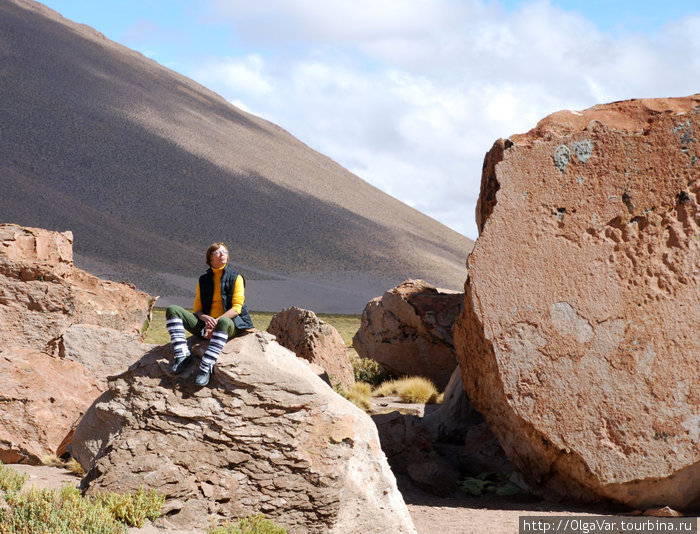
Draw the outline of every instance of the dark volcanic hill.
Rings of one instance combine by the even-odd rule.
[[[139,288],[164,298],[160,302],[191,302],[196,276],[205,269],[203,253],[210,242],[221,240],[229,244],[233,262],[247,275],[249,307],[259,310],[275,310],[292,305],[323,311],[360,312],[367,300],[409,277],[419,277],[441,287],[460,288],[465,277],[464,261],[474,242],[376,189],[273,124],[238,109],[213,92],[82,25],[75,24],[42,5],[26,0],[0,0],[0,221],[74,232],[76,264],[100,276],[132,282]]]

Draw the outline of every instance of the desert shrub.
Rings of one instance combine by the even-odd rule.
[[[350,362],[353,368],[354,377],[357,382],[362,382],[367,383],[375,387],[384,382],[393,378],[393,376],[382,369],[378,362],[372,359],[359,357],[356,353],[351,353],[350,358]]]
[[[287,530],[269,520],[262,514],[259,513],[239,520],[234,524],[229,524],[209,530],[207,534],[287,534]]]
[[[64,467],[64,462],[58,456],[54,454],[50,454],[42,457],[41,461],[44,466],[57,467]]]
[[[32,488],[21,491],[27,477],[0,463],[0,499],[5,503],[0,509],[0,534],[122,534],[127,531],[125,525],[142,527],[146,519],[154,520],[158,518],[165,498],[154,491],[145,492],[141,489],[134,494],[104,493],[92,498],[83,498],[76,487],[67,484],[59,490],[39,489]],[[48,457],[43,460],[48,464],[60,465],[64,463],[54,457]]]
[[[100,493],[92,497],[93,502],[105,508],[118,520],[130,526],[141,527],[144,525],[146,519],[153,520],[157,519],[160,515],[160,510],[165,501],[165,496],[158,494],[155,490],[145,491],[141,487],[136,493],[122,494],[111,492]]]
[[[59,467],[67,470],[74,474],[83,477],[86,473],[82,467],[76,459],[72,458],[66,461],[53,454],[42,457],[42,464],[46,466],[55,467]]]
[[[86,474],[84,469],[78,461],[74,458],[70,458],[64,465],[64,468],[76,475],[81,477]]]
[[[126,532],[125,526],[117,521],[111,513],[103,507],[81,497],[79,492],[75,487],[65,486],[62,490],[34,489],[24,492],[10,492],[5,495],[6,509],[0,511],[0,534],[122,534]]]
[[[26,475],[22,475],[13,469],[6,466],[0,462],[0,492],[9,492],[21,490],[26,480]]]
[[[355,382],[349,389],[340,391],[341,395],[364,411],[370,411],[370,399],[372,395],[372,386],[369,384],[361,382]]]
[[[403,402],[414,403],[430,403],[436,401],[439,394],[435,386],[429,379],[422,377],[406,377],[404,378],[384,382],[373,391],[373,396],[387,396],[396,395],[400,397]]]
[[[521,488],[509,480],[512,473],[504,472],[484,472],[475,477],[467,477],[463,479],[458,483],[458,487],[465,493],[472,496],[481,496],[492,493],[505,497],[516,495],[522,492]]]

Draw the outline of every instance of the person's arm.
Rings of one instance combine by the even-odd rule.
[[[193,311],[194,315],[198,316],[198,313],[202,311],[201,297],[200,288],[199,282],[198,281],[196,288],[196,292],[193,307]]]
[[[245,284],[242,276],[238,274],[234,287],[232,299],[232,307],[223,314],[223,316],[232,319],[239,315],[242,309],[242,307],[245,301]]]

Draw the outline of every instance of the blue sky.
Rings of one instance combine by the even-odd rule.
[[[682,96],[700,92],[700,3],[695,1],[535,0],[137,0],[48,0],[43,3],[75,22],[83,23],[216,91],[231,103],[274,122],[372,184],[471,238],[477,237],[474,215],[483,157],[496,139],[529,130],[543,117],[561,109],[584,109],[595,104],[630,98]]]

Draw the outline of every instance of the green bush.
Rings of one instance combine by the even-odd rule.
[[[94,503],[103,507],[109,511],[116,519],[130,526],[141,527],[144,525],[146,519],[153,520],[157,519],[160,515],[160,510],[165,501],[165,496],[158,494],[155,490],[145,491],[141,487],[137,492],[132,494],[122,494],[111,492],[101,493],[91,497]]]
[[[152,490],[147,492],[140,488],[138,492],[131,494],[104,493],[92,498],[83,498],[76,487],[67,484],[59,490],[55,490],[30,488],[22,491],[26,477],[0,463],[0,501],[4,501],[4,505],[0,509],[0,534],[125,534],[127,525],[142,527],[146,519],[154,520],[158,518],[165,498]]]
[[[21,475],[12,469],[7,467],[0,462],[0,492],[9,492],[21,490],[26,480],[26,475]]]
[[[383,370],[377,361],[367,358],[362,358],[356,355],[356,353],[350,355],[350,361],[353,368],[354,376],[356,381],[367,383],[375,387],[384,382],[393,378],[392,375]]]
[[[285,528],[275,524],[271,521],[265,518],[263,514],[259,513],[239,520],[234,524],[229,524],[209,530],[207,534],[288,534]]]
[[[512,473],[504,472],[484,472],[475,477],[467,477],[463,479],[458,483],[458,487],[466,494],[477,497],[485,495],[489,493],[494,493],[500,496],[505,497],[516,495],[522,492],[521,488],[509,480]]]
[[[21,493],[12,491],[5,494],[5,500],[9,508],[0,511],[0,534],[124,534],[127,528],[115,519],[110,512],[103,507],[81,497],[77,489],[67,486],[60,491],[44,489],[40,490],[33,489]]]

